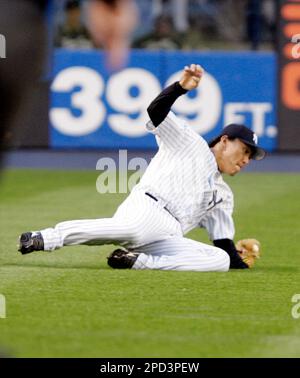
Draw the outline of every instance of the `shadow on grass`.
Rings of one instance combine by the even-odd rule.
[[[111,268],[110,268],[104,264],[99,264],[99,266],[82,264],[65,264],[61,263],[57,264],[58,263],[54,264],[28,263],[24,264],[24,263],[9,263],[5,264],[2,264],[2,267],[10,267],[31,268],[35,268],[56,269],[76,269],[80,270],[84,269],[93,270],[111,270]]]
[[[110,267],[106,265],[106,262],[102,260],[97,266],[95,263],[88,264],[72,263],[67,264],[62,262],[51,263],[47,262],[43,263],[39,262],[14,263],[12,262],[6,263],[2,263],[1,266],[4,267],[36,268],[59,269],[75,269],[82,270],[80,269],[95,270],[110,270],[114,271]],[[265,273],[300,273],[300,268],[293,266],[281,265],[283,266],[278,265],[276,266],[265,266],[257,268],[249,269],[243,271],[243,273]],[[241,273],[241,270],[237,269],[232,269],[227,273]]]
[[[268,272],[285,273],[289,272],[290,273],[296,273],[300,272],[300,269],[297,267],[293,266],[281,265],[283,266],[278,265],[276,266],[269,266],[259,267],[257,270],[257,271],[266,273]]]

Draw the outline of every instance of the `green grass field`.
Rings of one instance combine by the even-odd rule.
[[[45,228],[63,220],[111,216],[126,195],[98,194],[95,185],[99,172],[79,172],[24,170],[16,170],[5,173],[0,186],[1,237],[0,250],[0,293],[6,296],[7,315],[5,319],[0,318],[0,351],[19,357],[300,357],[300,320],[291,316],[293,294],[300,293],[300,203],[299,198],[300,174],[263,174],[243,173],[227,180],[235,193],[236,239],[254,237],[262,242],[262,258],[254,269],[224,273],[208,273],[161,271],[115,271],[106,266],[106,256],[112,250],[112,246],[95,247],[79,246],[65,248],[51,253],[40,252],[25,256],[19,254],[16,247],[18,235],[24,231]],[[209,241],[204,230],[195,230],[188,236],[203,241]]]

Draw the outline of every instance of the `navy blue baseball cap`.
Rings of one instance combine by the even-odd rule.
[[[266,151],[258,145],[258,138],[256,134],[250,129],[243,125],[237,124],[230,124],[225,127],[219,135],[209,143],[209,146],[212,147],[220,140],[223,135],[227,135],[231,139],[237,138],[251,148],[252,153],[250,158],[256,160],[261,160],[265,157]]]

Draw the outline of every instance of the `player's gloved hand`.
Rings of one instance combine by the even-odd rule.
[[[251,268],[254,266],[256,259],[260,258],[261,253],[260,250],[260,243],[257,239],[250,238],[248,239],[239,240],[235,245],[236,248],[240,256],[245,263]]]

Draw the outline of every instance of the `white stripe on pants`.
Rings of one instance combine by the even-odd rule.
[[[203,272],[208,271],[222,271],[224,272],[229,270],[230,259],[228,254],[224,251],[216,247],[185,238],[181,237],[173,237],[168,239],[159,241],[143,246],[136,248],[133,252],[139,252],[140,254],[132,269],[149,269],[166,270],[189,271],[199,271]]]

